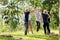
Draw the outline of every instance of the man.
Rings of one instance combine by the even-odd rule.
[[[48,34],[50,34],[49,22],[48,19],[49,16],[47,10],[44,10],[44,13],[42,13],[43,23],[44,33],[47,34],[46,30],[47,32],[48,30]],[[46,29],[47,27],[47,30]]]
[[[25,35],[27,35],[28,29],[28,20],[30,12],[29,13],[29,8],[26,8],[25,13],[24,11],[25,17]]]

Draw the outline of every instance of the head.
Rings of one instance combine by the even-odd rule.
[[[32,7],[31,10],[33,13],[35,11],[34,7]]]
[[[37,12],[41,13],[42,12],[40,7],[37,7]]]
[[[49,10],[48,13],[49,14],[50,14]]]
[[[30,7],[29,9],[29,6],[26,6],[25,9],[25,11],[29,11]]]
[[[48,14],[48,11],[46,10],[44,10],[43,13]]]

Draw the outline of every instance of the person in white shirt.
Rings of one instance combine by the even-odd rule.
[[[33,34],[32,26],[31,17],[31,13],[29,16],[28,24],[29,26],[29,30],[31,30],[32,34]],[[28,32],[29,32],[30,31],[28,31]]]
[[[35,13],[36,15],[35,14],[36,19],[37,29],[36,31],[38,32],[40,28],[40,21],[42,16],[41,15],[41,9],[39,8],[38,7]]]
[[[30,11],[28,22],[29,28],[31,31],[33,35],[32,23],[31,20],[32,14],[34,11],[33,7]],[[29,32],[29,31],[28,30],[28,32]]]

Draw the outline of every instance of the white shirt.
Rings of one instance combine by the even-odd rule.
[[[36,21],[39,21],[40,23],[41,17],[41,13],[36,12],[36,16],[34,17],[36,17]]]
[[[31,20],[31,15],[29,13],[29,19],[27,20]]]

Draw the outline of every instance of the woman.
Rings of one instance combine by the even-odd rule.
[[[31,29],[31,31],[33,35],[32,25],[32,21],[31,20],[32,14],[34,11],[34,9],[32,8],[29,15],[29,19],[28,22],[30,31]],[[29,31],[28,30],[28,32],[29,32]]]
[[[50,17],[51,15],[49,11],[48,13],[49,17],[48,18],[49,24],[50,22]]]
[[[40,24],[41,16],[41,8],[40,10],[37,6],[36,14],[35,12],[36,16],[36,18],[37,30],[36,31],[38,32],[40,28]]]

